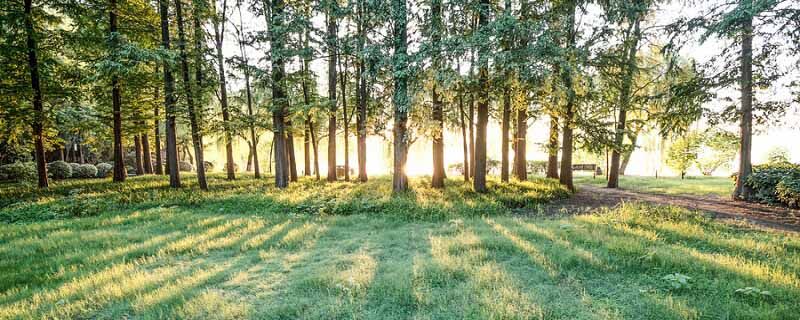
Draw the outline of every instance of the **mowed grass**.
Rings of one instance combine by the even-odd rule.
[[[726,177],[687,177],[683,180],[678,177],[660,177],[658,178],[646,176],[621,176],[619,186],[623,189],[639,192],[662,194],[730,197],[734,184],[733,179]],[[591,176],[581,175],[575,176],[575,183],[579,185],[583,184],[601,187],[606,186],[607,181],[603,176],[599,176],[593,179]]]
[[[162,178],[133,178],[124,188],[105,182],[83,188],[87,194],[106,195],[108,203],[121,203],[118,208],[79,218],[42,214],[43,222],[30,217],[0,226],[0,318],[187,319],[679,319],[708,318],[751,319],[794,319],[800,312],[800,239],[797,235],[755,230],[739,225],[720,224],[682,209],[634,204],[592,215],[555,217],[525,217],[508,214],[512,210],[534,210],[537,204],[561,194],[546,179],[528,182],[480,196],[469,193],[461,181],[449,181],[447,191],[430,190],[423,180],[414,180],[415,192],[397,197],[387,196],[389,179],[381,178],[363,185],[345,183],[329,184],[303,181],[284,193],[274,190],[269,183],[247,179],[227,183],[214,176],[212,192],[160,189],[142,200],[123,203],[127,191],[112,191],[107,188],[140,192],[163,183]],[[52,192],[31,194],[16,189],[18,200],[2,214],[23,217],[24,202],[44,208],[63,208],[71,194],[62,192],[59,185]],[[338,203],[319,210],[291,210],[297,204],[318,203],[305,198],[319,198]],[[348,215],[342,205],[374,201],[375,214],[364,205],[351,207],[362,210]],[[520,192],[525,200],[500,200]],[[663,278],[677,273],[686,283]],[[94,199],[68,200],[86,204]],[[424,213],[400,212],[413,209]]]

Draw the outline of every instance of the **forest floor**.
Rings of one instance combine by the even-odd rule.
[[[746,224],[721,223],[706,215],[679,207],[624,202],[613,208],[598,208],[591,214],[520,216],[512,212],[546,207],[564,200],[563,190],[554,181],[539,179],[502,185],[491,180],[491,194],[474,194],[462,180],[447,180],[447,190],[431,190],[423,178],[412,179],[412,193],[390,196],[391,179],[383,176],[363,184],[317,182],[306,178],[284,190],[275,189],[269,179],[242,178],[227,182],[221,174],[210,175],[211,191],[199,192],[192,175],[184,175],[184,189],[169,189],[166,177],[137,177],[118,185],[107,180],[59,181],[47,192],[20,185],[0,185],[0,319],[60,318],[125,319],[688,319],[711,318],[742,319],[790,319],[800,315],[800,234],[752,228]]]

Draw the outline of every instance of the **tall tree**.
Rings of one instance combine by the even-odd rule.
[[[562,152],[559,182],[570,190],[574,191],[572,168],[573,140],[573,131],[575,124],[576,93],[573,82],[573,72],[575,64],[575,49],[577,34],[575,19],[576,9],[578,5],[577,0],[567,0],[563,3],[566,22],[562,25],[566,35],[566,41],[564,46],[567,57],[561,60],[562,62],[559,66],[559,76],[566,90],[566,101],[563,112],[562,145]]]
[[[124,163],[124,155],[122,141],[122,132],[121,91],[118,75],[114,72],[111,77],[112,95],[113,131],[113,156],[114,160],[113,177],[113,182],[124,182],[127,175]],[[110,39],[109,44],[111,48],[112,57],[116,57],[119,45],[119,35],[117,31],[117,0],[110,0],[109,13],[109,27]]]
[[[26,40],[27,38],[28,67],[29,65],[31,80],[31,85],[33,92],[34,121],[32,126],[35,145],[35,153],[38,177],[38,186],[46,189],[49,185],[45,155],[44,144],[44,112],[41,86],[40,81],[37,45],[37,36],[34,28],[32,6],[32,0],[24,0]]]
[[[258,155],[258,139],[256,133],[254,116],[252,91],[250,81],[250,72],[251,70],[245,48],[245,41],[243,33],[243,22],[241,8],[242,1],[237,1],[237,7],[239,15],[239,26],[236,30],[241,57],[244,67],[245,92],[246,97],[248,121],[247,122],[250,135],[250,153],[252,153],[252,158],[254,169],[254,177],[257,179],[261,177],[259,160]]]
[[[409,142],[409,136],[407,124],[410,107],[408,92],[408,83],[409,71],[407,49],[407,10],[405,0],[391,0],[391,13],[393,20],[393,48],[392,67],[394,82],[394,93],[393,98],[394,110],[393,145],[394,149],[393,170],[393,192],[403,192],[409,189],[408,177],[405,172],[405,168],[407,161]]]
[[[178,189],[181,185],[178,164],[177,136],[176,132],[175,87],[175,81],[172,72],[170,63],[166,60],[163,64],[164,94],[164,99],[166,122],[165,128],[166,132],[166,148],[167,168],[170,178],[170,186]],[[169,23],[168,0],[159,0],[160,25],[162,45],[162,50],[170,50],[170,36]]]
[[[226,166],[227,179],[231,180],[235,179],[232,142],[233,138],[227,92],[227,85],[223,50],[223,44],[225,31],[227,8],[227,0],[222,0],[222,11],[220,15],[215,15],[213,19],[214,25],[214,35],[219,78],[219,96],[221,107],[223,122],[223,131],[225,142],[226,161],[225,168]],[[216,8],[216,3],[212,0],[211,7]]]
[[[489,114],[489,86],[488,79],[489,49],[485,44],[480,46],[479,51],[478,63],[479,67],[478,74],[478,94],[477,117],[475,147],[475,172],[473,182],[474,191],[483,193],[488,191],[486,183],[487,167],[487,129]],[[491,5],[490,0],[480,0],[478,19],[479,34],[483,32],[488,32],[489,16]]]
[[[550,128],[548,140],[548,163],[546,173],[546,178],[559,179],[558,168],[558,135],[559,137],[558,117],[552,114],[550,116]]]
[[[367,39],[365,21],[365,0],[359,0],[357,3],[357,49],[359,53],[357,62],[356,81],[358,87],[357,92],[356,128],[357,132],[357,160],[359,168],[358,181],[365,182],[368,180],[366,166],[367,159],[366,154],[367,150],[366,146],[367,130],[366,126],[367,118],[367,89],[366,62],[364,56],[364,49]]]
[[[432,101],[432,115],[433,125],[432,150],[433,172],[431,184],[433,188],[444,188],[445,171],[444,166],[444,113],[442,100],[438,84],[438,75],[441,71],[441,55],[439,47],[441,40],[441,36],[444,31],[442,8],[442,0],[431,0],[431,42],[433,82],[431,91]]]
[[[279,188],[286,188],[289,182],[288,179],[289,174],[288,169],[287,149],[285,137],[286,130],[285,129],[286,122],[285,115],[287,109],[288,101],[285,88],[285,34],[283,33],[284,21],[285,4],[283,0],[272,0],[270,23],[269,29],[270,31],[271,57],[272,63],[272,109],[273,131],[273,138],[275,158],[275,185]]]
[[[338,43],[336,11],[337,6],[335,1],[328,1],[327,26],[328,66],[328,84],[329,110],[328,139],[328,168],[327,181],[337,181],[336,140],[337,94],[337,75],[336,71],[337,63],[337,49]]]
[[[205,175],[203,155],[202,137],[200,131],[196,106],[194,102],[195,94],[189,72],[189,68],[188,55],[186,47],[186,38],[181,0],[175,0],[175,6],[178,31],[181,66],[185,95],[186,104],[190,123],[191,137],[195,155],[195,162],[197,170],[197,177],[199,186],[203,191],[208,189]],[[198,64],[196,68],[202,68]],[[200,9],[195,6],[195,10]],[[200,12],[194,12],[195,15]],[[201,54],[197,51],[196,54]]]

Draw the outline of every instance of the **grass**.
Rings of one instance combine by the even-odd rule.
[[[620,176],[620,188],[638,192],[677,195],[715,196],[722,197],[729,197],[733,188],[733,182],[730,178],[724,177],[687,177],[683,180],[678,177],[660,177],[658,178],[646,176]],[[590,176],[580,175],[575,177],[575,183],[589,185],[604,187],[607,182],[602,175],[594,179]]]
[[[757,230],[738,225],[721,224],[682,209],[634,204],[592,215],[553,217],[525,217],[507,214],[522,204],[525,211],[562,193],[547,180],[536,180],[484,195],[470,194],[460,181],[449,181],[445,192],[428,189],[421,180],[414,180],[415,192],[392,198],[385,194],[389,180],[382,178],[363,185],[345,183],[329,184],[303,181],[284,194],[273,189],[268,182],[249,180],[225,182],[215,175],[211,191],[157,189],[144,198],[134,198],[126,193],[147,193],[146,189],[164,184],[161,178],[136,178],[120,187],[106,182],[68,181],[45,193],[6,186],[2,190],[3,202],[9,192],[17,195],[11,209],[3,208],[4,217],[26,217],[0,227],[0,318],[273,319],[675,319],[719,318],[742,319],[789,319],[800,315],[800,236]],[[94,201],[102,202],[102,212],[74,219],[63,213],[36,215],[18,208],[59,209]],[[96,199],[64,200],[84,194],[99,194]],[[303,203],[317,209],[291,209]],[[66,191],[79,185],[85,190],[79,193]]]

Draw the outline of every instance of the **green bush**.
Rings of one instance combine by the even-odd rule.
[[[179,161],[178,165],[179,169],[179,171],[184,172],[189,172],[194,171],[194,167],[190,162],[184,161]]]
[[[777,187],[783,180],[787,180],[787,184],[791,184],[794,181],[800,181],[800,165],[788,163],[776,163],[772,164],[759,165],[753,167],[753,173],[747,178],[746,185],[753,189],[753,200],[758,202],[772,204],[785,203],[778,198]]]
[[[800,207],[800,179],[795,179],[785,178],[780,181],[776,187],[776,192],[778,200],[790,207],[796,208]]]
[[[74,176],[75,171],[76,172],[77,172],[81,164],[77,163],[69,163],[71,170]],[[76,178],[78,177],[72,176]]]
[[[34,162],[17,162],[13,163],[0,166],[0,180],[17,181],[17,182],[28,181],[33,181],[37,179],[37,171],[36,166]]]
[[[49,163],[47,167],[49,175],[54,179],[66,179],[72,177],[72,167],[67,163],[63,161],[56,161]]]
[[[110,177],[113,173],[113,164],[111,163],[100,163],[96,165],[97,171],[97,177],[100,178],[105,178]]]
[[[98,170],[94,165],[90,164],[84,164],[79,166],[77,171],[73,173],[73,176],[79,178],[94,178],[97,176]]]

